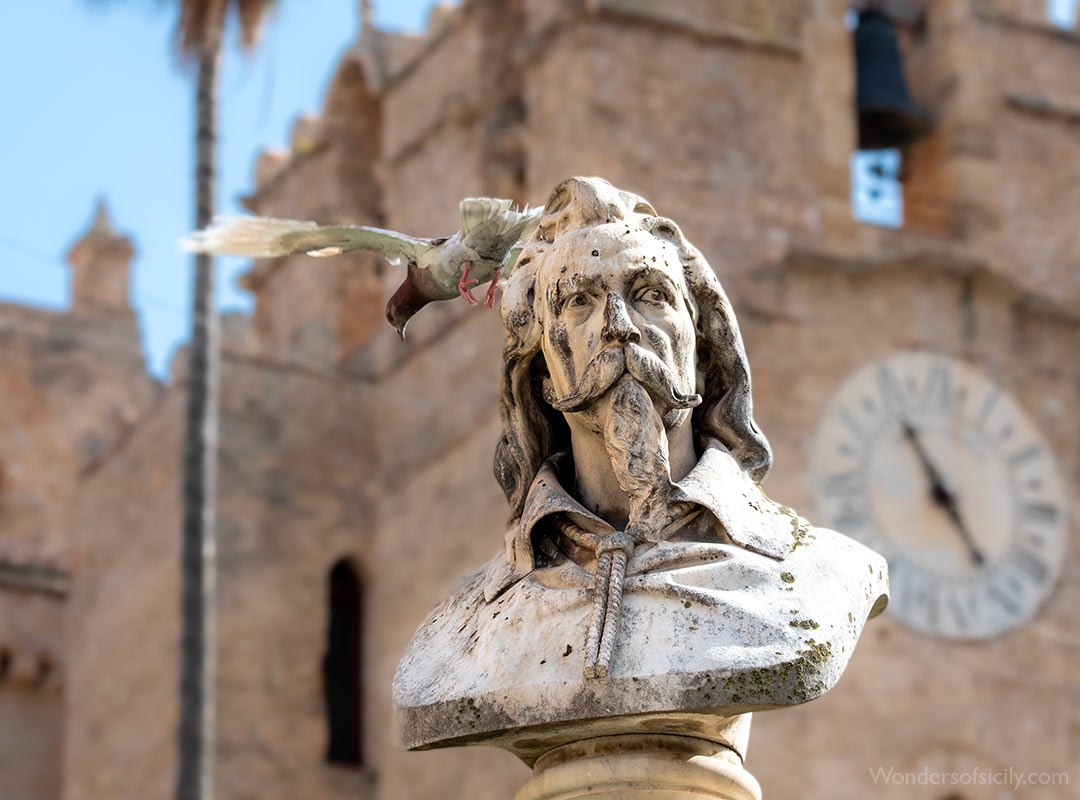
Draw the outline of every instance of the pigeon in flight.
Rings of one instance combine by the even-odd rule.
[[[403,338],[406,324],[426,303],[460,296],[471,305],[479,304],[470,287],[490,281],[484,303],[489,310],[494,304],[494,291],[499,279],[512,268],[519,250],[513,246],[533,233],[538,224],[543,208],[514,210],[510,200],[490,198],[468,198],[461,201],[461,230],[449,237],[421,238],[369,226],[324,226],[311,222],[260,217],[216,219],[213,224],[181,241],[182,250],[257,258],[270,258],[302,253],[318,257],[334,256],[357,249],[376,251],[394,263],[406,263],[407,277],[387,303],[386,318]]]

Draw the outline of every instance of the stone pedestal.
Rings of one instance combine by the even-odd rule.
[[[707,798],[727,800],[761,800],[761,790],[755,778],[743,768],[741,756],[734,750],[712,741],[680,735],[630,734],[595,738],[563,745],[547,753],[535,762],[533,778],[517,793],[516,800],[572,800],[578,798],[590,798],[594,800],[629,800],[636,798],[655,800],[695,800]]]

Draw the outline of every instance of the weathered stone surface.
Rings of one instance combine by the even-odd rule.
[[[128,261],[133,251],[125,239],[91,230],[73,249],[73,310],[59,312],[0,303],[0,467],[0,512],[3,516],[0,558],[6,550],[17,563],[31,562],[67,569],[70,553],[71,507],[80,479],[106,459],[127,439],[151,403],[156,389],[146,374],[135,317],[126,298]],[[115,274],[107,291],[85,272]],[[123,295],[113,295],[112,288],[123,287]]]
[[[757,782],[743,767],[738,752],[707,740],[683,736],[647,734],[630,734],[573,742],[554,749],[543,756],[537,763],[534,776],[516,795],[515,800],[555,800],[569,797],[602,800],[660,800],[761,800],[761,790]]]
[[[126,443],[122,457],[108,459],[84,484],[72,513],[80,520],[73,543],[79,563],[69,600],[70,659],[64,698],[63,798],[74,800],[99,797],[166,798],[173,792],[179,677],[178,643],[180,635],[179,605],[180,503],[179,465],[172,456],[180,452],[183,393],[170,390]],[[117,764],[138,763],[139,769],[117,769]]]
[[[60,769],[64,714],[63,699],[66,670],[65,656],[66,646],[64,619],[67,581],[66,575],[31,564],[0,563],[0,769],[5,797],[49,800],[59,797],[62,783]]]
[[[808,701],[832,688],[846,664],[865,621],[883,610],[888,598],[885,559],[838,533],[813,528],[789,508],[773,503],[756,484],[771,465],[768,445],[752,421],[750,376],[735,320],[714,273],[676,227],[641,198],[615,189],[602,179],[574,178],[557,185],[508,282],[502,310],[508,341],[500,390],[504,428],[496,454],[496,474],[510,502],[512,525],[501,553],[422,623],[398,669],[394,684],[400,740],[410,749],[496,743],[530,763],[548,747],[615,734],[667,732],[704,737],[702,715],[731,716]],[[701,446],[696,454],[687,437],[692,431]]]
[[[80,521],[73,507],[82,482],[122,449],[151,406],[157,389],[145,371],[136,320],[128,299],[129,263],[134,251],[130,241],[114,230],[103,205],[99,205],[94,221],[68,252],[71,274],[71,309],[56,311],[0,303],[0,772],[5,796],[43,800],[57,800],[62,790],[62,737],[68,717],[65,705],[68,681],[66,614],[70,607],[69,578],[83,566],[74,533]]]
[[[483,572],[477,573],[422,623],[399,668],[394,688],[401,739],[410,748],[475,744],[502,746],[529,762],[537,756],[537,739],[548,749],[564,742],[625,731],[691,732],[710,738],[700,727],[713,715],[730,715],[796,704],[819,697],[835,684],[851,656],[864,622],[884,609],[886,563],[876,553],[832,531],[810,527],[800,547],[781,563],[734,545],[701,546],[696,564],[628,579],[623,600],[621,632],[608,680],[584,683],[581,673],[592,598],[590,588],[547,588],[542,573],[517,583],[490,605],[483,598]]]

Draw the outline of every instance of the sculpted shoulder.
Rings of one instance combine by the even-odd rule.
[[[659,543],[670,567],[627,578],[620,646],[613,655],[608,679],[591,689],[581,683],[582,649],[592,598],[588,580],[576,587],[553,587],[544,568],[512,582],[490,602],[485,597],[485,584],[510,568],[504,552],[500,552],[427,619],[412,642],[395,680],[395,698],[405,717],[448,696],[469,696],[479,711],[476,718],[468,713],[449,734],[465,737],[479,730],[500,731],[509,718],[526,725],[597,715],[653,713],[678,708],[727,715],[802,703],[820,696],[835,684],[850,658],[864,623],[884,609],[888,597],[886,565],[879,555],[836,531],[811,527],[783,562],[732,544]],[[410,746],[423,745],[419,726]]]

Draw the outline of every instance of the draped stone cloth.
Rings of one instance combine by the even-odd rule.
[[[551,521],[559,514],[585,530],[604,533],[613,529],[577,502],[564,487],[573,468],[566,454],[546,461],[532,484],[520,522],[507,533],[505,548],[427,618],[415,635],[395,677],[394,690],[404,741],[410,747],[462,744],[483,733],[524,730],[558,721],[604,719],[619,715],[663,715],[677,710],[729,715],[804,702],[822,694],[838,680],[866,620],[882,611],[887,601],[887,572],[883,557],[835,531],[813,527],[787,507],[771,501],[718,441],[706,442],[698,463],[674,488],[672,522],[651,541],[638,545],[628,564],[620,626],[609,677],[601,681],[582,681],[582,655],[592,600],[594,556],[561,536]]]

